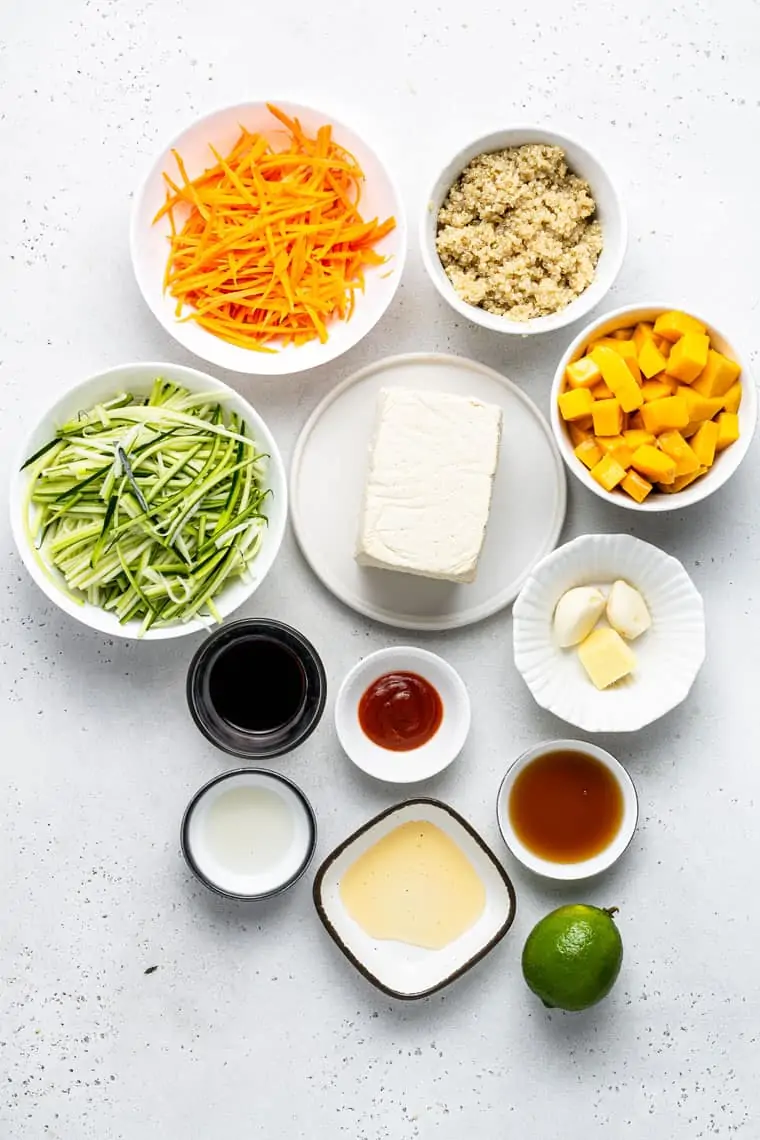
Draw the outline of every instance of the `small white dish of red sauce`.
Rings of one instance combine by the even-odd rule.
[[[335,707],[335,725],[340,743],[351,761],[369,776],[392,783],[413,783],[430,778],[445,769],[461,751],[469,731],[471,715],[469,695],[462,679],[450,664],[435,654],[417,647],[403,646],[382,649],[361,660],[346,676],[338,694]]]

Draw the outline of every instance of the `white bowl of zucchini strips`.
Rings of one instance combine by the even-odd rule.
[[[231,388],[201,371],[163,363],[139,363],[112,368],[81,383],[57,401],[26,440],[13,471],[11,487],[11,527],[21,558],[37,585],[63,611],[104,635],[163,640],[200,631],[228,616],[250,597],[269,571],[281,544],[287,516],[286,478],[279,450],[261,417]]]

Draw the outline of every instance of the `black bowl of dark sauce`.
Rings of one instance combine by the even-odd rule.
[[[320,657],[309,641],[296,629],[272,619],[249,619],[230,623],[213,632],[196,653],[189,668],[187,683],[187,699],[192,716],[201,732],[220,749],[241,758],[259,760],[284,754],[301,744],[316,728],[324,709],[326,698],[326,676]]]

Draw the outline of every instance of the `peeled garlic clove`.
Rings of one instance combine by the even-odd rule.
[[[594,587],[577,587],[569,590],[560,598],[554,613],[554,631],[559,646],[565,648],[581,643],[594,628],[605,607],[605,598],[601,591]]]
[[[651,617],[645,602],[640,592],[621,579],[613,584],[607,601],[606,616],[611,626],[622,636],[628,640],[634,640],[651,627]]]

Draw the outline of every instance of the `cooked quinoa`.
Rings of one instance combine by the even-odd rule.
[[[471,161],[451,188],[439,212],[436,245],[443,266],[455,290],[465,302],[513,320],[524,321],[561,311],[592,282],[603,243],[601,226],[594,218],[596,206],[588,183],[568,170],[565,153],[557,146],[530,144],[481,155]]]

